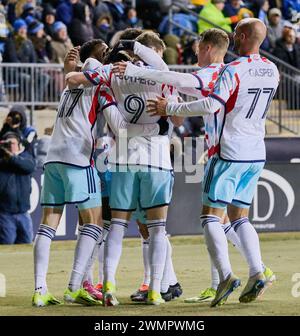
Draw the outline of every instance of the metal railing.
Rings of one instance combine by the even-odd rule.
[[[268,133],[280,134],[284,131],[294,134],[300,134],[300,70],[294,67],[271,54],[261,49],[261,54],[276,64],[279,70],[281,78],[280,84],[274,100],[272,104],[267,119],[273,124],[272,131]],[[173,14],[177,9],[198,18],[198,19],[210,24],[216,28],[222,29],[227,33],[229,33],[217,25],[193,11],[177,3],[169,7],[169,13],[168,17],[169,23],[169,32],[172,33],[172,26],[179,28],[189,34],[197,37],[198,34],[184,27],[173,20]],[[239,56],[229,49],[227,53],[231,58],[236,58]]]
[[[0,63],[0,106],[8,106],[14,104],[19,104],[26,105],[30,110],[30,122],[33,123],[33,111],[36,109],[41,109],[44,107],[55,107],[58,105],[60,94],[64,87],[64,78],[62,65],[58,64],[44,64],[22,63]]]
[[[64,87],[64,81],[63,66],[58,64],[24,64],[0,63],[0,106],[9,106],[17,103],[18,104],[26,105],[30,110],[30,123],[34,125],[33,112],[38,109],[49,107],[56,108],[60,99],[60,95]],[[276,96],[271,106],[268,116],[268,120],[272,122],[271,132],[269,129],[268,134],[280,134],[285,131],[295,134],[300,134],[300,74],[296,76],[293,70],[288,71],[286,67],[281,73],[281,82]],[[169,69],[180,72],[191,72],[195,71],[199,68],[194,66],[175,65],[171,65]],[[189,101],[194,99],[188,96],[184,96],[184,100]]]

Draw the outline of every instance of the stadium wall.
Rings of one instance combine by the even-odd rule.
[[[259,181],[251,208],[250,219],[259,232],[273,232],[300,231],[300,222],[296,219],[300,217],[300,163],[279,163],[277,164],[267,164]],[[172,235],[189,235],[202,233],[202,229],[199,224],[199,218],[201,206],[202,185],[198,183],[186,183],[187,173],[175,173],[175,182],[173,192],[173,197],[169,212],[167,227],[167,231]],[[56,239],[61,240],[69,240],[76,239],[76,229],[78,220],[76,207],[72,205],[68,205],[65,210],[61,224],[58,230]],[[34,232],[36,232],[40,222],[41,216],[41,208],[39,204],[40,195],[43,178],[43,170],[36,171],[32,179],[31,207],[30,212],[33,219],[34,227]],[[138,236],[137,226],[132,222],[127,232],[127,236],[132,237]]]

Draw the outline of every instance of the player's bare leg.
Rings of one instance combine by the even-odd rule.
[[[265,286],[265,277],[263,273],[264,272],[261,260],[261,256],[259,238],[257,233],[253,226],[250,223],[248,218],[249,214],[249,208],[240,208],[233,205],[229,205],[228,208],[228,215],[231,221],[231,224],[239,238],[240,242],[241,248],[249,266],[249,278],[248,282],[239,298],[240,302],[250,302],[256,299],[259,295]]]

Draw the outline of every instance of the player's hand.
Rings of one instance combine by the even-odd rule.
[[[127,66],[127,62],[121,61],[123,62],[119,62],[115,63],[112,69],[112,72],[117,75],[124,76]]]
[[[168,102],[166,98],[161,97],[157,97],[157,99],[148,99],[147,102],[147,112],[150,116],[154,116],[158,115],[161,116],[165,116],[167,115],[166,110],[167,104]]]
[[[65,73],[68,73],[72,71],[75,71],[80,58],[79,56],[80,46],[68,50],[70,51],[66,54],[64,61],[64,67]]]

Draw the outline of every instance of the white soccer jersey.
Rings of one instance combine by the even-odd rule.
[[[235,61],[230,63],[222,70],[218,79],[210,96],[220,102],[224,107],[224,115],[219,135],[220,139],[220,145],[219,154],[222,159],[233,161],[265,161],[266,156],[264,140],[265,132],[265,120],[272,100],[276,92],[279,82],[279,73],[275,64],[257,54],[253,54],[247,57],[241,57]]]
[[[75,89],[66,88],[62,93],[57,112],[57,115],[52,136],[48,153],[47,152],[46,164],[50,162],[58,162],[83,167],[87,167],[92,164],[94,147],[94,126],[96,122],[97,114],[99,111],[98,94],[100,87],[93,86],[89,87],[80,86]],[[88,59],[86,64],[90,64],[88,61],[92,59]],[[98,62],[99,66],[102,64]]]
[[[95,85],[104,84],[110,86],[118,103],[118,108],[123,117],[127,122],[137,124],[152,124],[157,122],[160,117],[151,117],[146,111],[146,103],[147,99],[155,98],[162,95],[176,102],[178,96],[175,89],[171,86],[156,83],[155,81],[145,80],[141,78],[124,76],[125,78],[112,74],[112,65],[106,65],[97,71],[88,71],[84,72],[85,76]],[[149,137],[141,136],[136,136],[127,140],[127,151],[119,150],[119,145],[120,137],[116,138],[115,153],[113,150],[110,157],[110,163],[141,165],[161,168],[166,169],[172,169],[170,157],[170,142],[168,136],[153,136]]]
[[[128,63],[126,70],[125,75],[133,77],[139,77],[158,82],[163,82],[170,85],[175,86],[177,90],[181,93],[195,97],[199,99],[207,97],[211,90],[212,90],[220,72],[224,65],[223,63],[216,63],[200,68],[196,72],[190,73],[180,73],[172,71],[161,71],[139,67]],[[218,109],[215,113],[204,116],[206,134],[205,135],[206,141],[207,143],[209,156],[213,155],[218,151],[219,135],[222,123],[224,113],[222,109]]]
[[[257,54],[254,54],[249,56],[240,58],[224,67],[221,71],[212,92],[206,98],[192,102],[179,104],[169,103],[166,109],[167,115],[186,116],[194,116],[210,114],[219,109],[223,109],[223,116],[220,131],[218,135],[219,141],[219,145],[218,154],[222,159],[233,162],[258,162],[265,161],[266,156],[264,143],[265,127],[265,121],[268,110],[279,83],[279,73],[277,68],[273,63]]]

